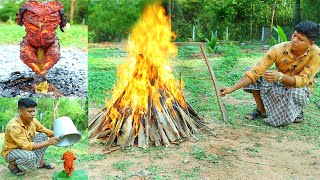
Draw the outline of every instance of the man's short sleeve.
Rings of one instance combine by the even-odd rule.
[[[298,75],[292,76],[295,78],[296,82],[295,87],[302,87],[307,86],[310,84],[314,77],[316,75],[320,68],[320,54],[315,54],[317,55],[312,56],[311,60],[309,62],[304,68]]]
[[[276,52],[275,47],[273,47],[268,50],[268,51],[260,61],[256,64],[249,70],[245,73],[253,82],[254,83],[255,83],[257,79],[265,73],[268,69],[276,60]]]

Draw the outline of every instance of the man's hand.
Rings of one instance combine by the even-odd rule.
[[[53,145],[57,143],[60,139],[57,137],[51,137],[48,141],[49,145]]]
[[[56,144],[60,139],[57,137],[51,137],[51,138],[45,141],[39,142],[34,144],[32,148],[32,150],[36,150],[47,146]]]
[[[50,132],[51,135],[47,135],[49,138],[54,137],[54,133],[53,130],[51,134]]]
[[[269,70],[265,72],[264,76],[267,82],[271,82],[272,83],[278,81],[279,77],[280,79],[281,74],[280,72],[273,70]]]
[[[227,94],[231,93],[231,91],[232,93],[231,88],[227,87],[222,87],[220,90],[220,94],[221,96],[225,96]]]

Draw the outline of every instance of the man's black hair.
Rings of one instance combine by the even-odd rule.
[[[27,98],[21,98],[18,102],[18,107],[19,109],[23,109],[32,107],[36,107],[37,105],[37,104],[33,99]]]
[[[300,23],[295,26],[295,30],[299,33],[301,33],[305,35],[310,40],[315,41],[318,37],[319,39],[320,33],[320,25],[311,21],[305,21]]]

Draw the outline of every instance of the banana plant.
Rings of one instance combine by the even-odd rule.
[[[276,26],[278,27],[273,26],[274,31],[277,32],[277,33],[280,38],[280,42],[276,42],[278,41],[272,36],[271,35],[270,41],[270,45],[274,45],[281,42],[286,42],[287,40],[287,38],[282,28],[278,25]]]
[[[206,38],[205,39],[208,45],[207,48],[208,46],[208,51],[211,52],[212,52],[216,53],[218,48],[217,45],[217,30],[214,34],[211,30],[211,36],[210,40]]]

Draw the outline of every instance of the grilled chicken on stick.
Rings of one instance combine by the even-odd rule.
[[[29,67],[36,73],[35,78],[35,93],[48,93],[48,84],[46,78],[46,72],[57,63],[60,58],[60,49],[59,40],[56,35],[56,30],[59,25],[60,29],[64,33],[63,27],[65,27],[67,22],[67,18],[63,7],[61,3],[55,0],[47,2],[42,2],[35,0],[29,0],[20,7],[19,11],[16,15],[16,23],[21,26],[25,25],[26,35],[20,44],[20,59]]]

